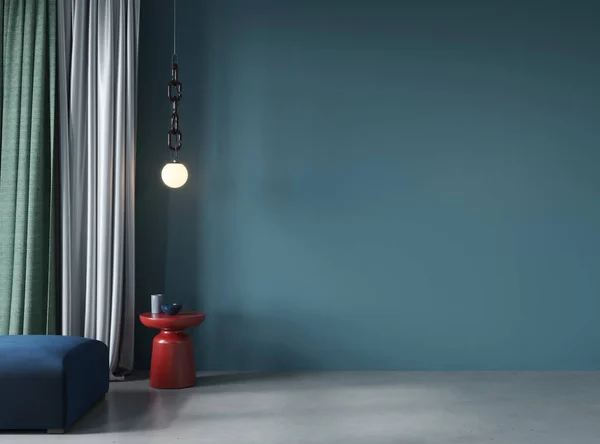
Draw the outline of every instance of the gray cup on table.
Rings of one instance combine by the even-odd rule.
[[[154,294],[152,295],[151,296],[151,313],[154,314],[160,314],[161,312],[161,305],[163,302],[163,294]]]

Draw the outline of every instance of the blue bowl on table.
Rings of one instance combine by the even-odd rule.
[[[174,303],[170,304],[161,304],[161,308],[162,312],[168,315],[175,315],[179,313],[182,307],[182,304]]]

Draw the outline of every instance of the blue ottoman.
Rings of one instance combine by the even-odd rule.
[[[99,341],[77,337],[63,336],[13,335],[0,337],[0,429],[35,429],[62,432],[80,418],[96,403],[104,397],[109,387],[108,347]]]

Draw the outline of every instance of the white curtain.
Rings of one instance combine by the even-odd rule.
[[[138,39],[140,0],[58,0],[58,74],[60,137],[60,175],[62,267],[62,334],[81,336],[101,340],[109,346],[111,378],[133,370],[134,291],[134,206]]]

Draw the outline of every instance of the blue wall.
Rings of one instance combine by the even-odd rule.
[[[168,156],[165,143],[170,107],[165,95],[170,73],[171,38],[170,1],[146,0],[142,3],[137,217],[138,311],[148,310],[150,293],[159,291],[207,313],[207,322],[193,332],[200,369],[259,370],[327,369],[600,369],[600,9],[590,1],[488,1],[180,0],[180,75],[185,89],[180,114],[185,144],[180,158],[188,164],[192,178],[182,190],[166,191],[158,175]],[[138,328],[137,365],[147,366],[153,332]]]

